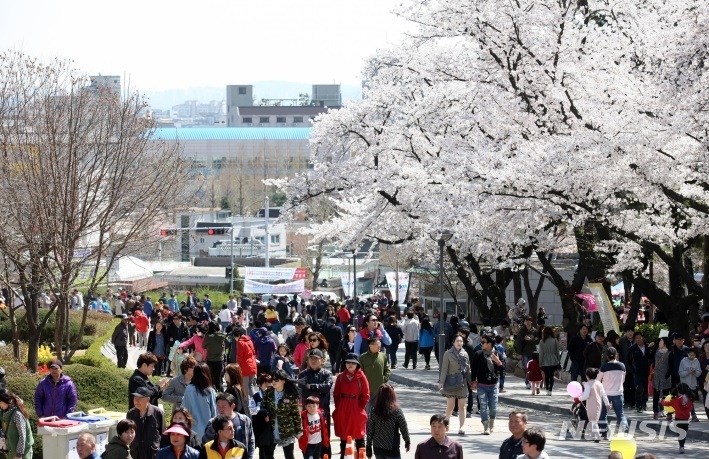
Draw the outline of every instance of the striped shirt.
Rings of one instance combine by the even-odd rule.
[[[388,456],[400,456],[400,438],[399,431],[404,440],[405,447],[410,446],[410,439],[406,420],[401,409],[399,409],[386,419],[379,418],[373,410],[370,415],[367,424],[367,432],[366,443],[367,451],[372,451],[372,447],[376,454]]]

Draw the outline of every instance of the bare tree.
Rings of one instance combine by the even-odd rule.
[[[117,92],[107,87],[87,87],[88,79],[65,61],[42,62],[17,52],[0,54],[0,146],[2,177],[0,205],[4,218],[0,231],[0,251],[7,266],[5,282],[22,294],[29,331],[28,365],[31,370],[36,370],[40,334],[52,312],[57,314],[57,332],[55,336],[55,350],[60,358],[69,360],[83,337],[81,332],[64,351],[65,338],[62,332],[68,322],[69,293],[81,270],[89,268],[92,274],[83,283],[91,293],[103,282],[114,262],[129,246],[133,249],[142,242],[150,246],[159,235],[159,223],[178,198],[178,185],[186,177],[177,144],[168,147],[151,138],[154,121],[142,115],[147,104],[137,92]],[[40,322],[38,312],[40,293],[49,288],[58,294],[45,319]],[[82,318],[82,330],[86,319],[86,306]]]

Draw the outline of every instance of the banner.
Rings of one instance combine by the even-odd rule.
[[[307,268],[275,268],[253,267],[238,268],[240,272],[243,272],[243,277],[248,280],[301,280],[305,280],[307,277]]]
[[[354,287],[354,282],[353,273],[349,272],[345,273],[341,273],[341,281],[343,292],[343,296],[348,297],[346,296],[353,297]],[[358,273],[358,280],[364,277],[365,273]],[[360,285],[358,289],[361,293],[363,291]]]
[[[580,298],[586,302],[588,306],[588,312],[597,312],[598,308],[596,300],[593,294],[576,294],[576,296]]]
[[[606,334],[611,330],[615,330],[620,335],[620,331],[616,315],[611,303],[601,283],[589,283],[588,286],[594,296],[600,318]]]
[[[405,301],[408,290],[409,284],[409,273],[403,272],[398,272],[398,293],[397,290],[397,281],[395,272],[387,272],[385,275],[389,289],[391,293],[393,302],[398,300],[401,305]]]
[[[343,292],[344,297],[353,297],[354,282],[354,278],[352,273],[341,273],[341,281]]]
[[[244,282],[244,293],[252,293],[263,294],[267,293],[274,294],[278,294],[299,293],[305,291],[304,280],[296,280],[298,281],[282,284],[269,284],[261,283],[246,279]]]

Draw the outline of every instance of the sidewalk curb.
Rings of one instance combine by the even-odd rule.
[[[541,412],[544,412],[566,416],[571,419],[570,405],[566,408],[532,401],[516,399],[516,398],[504,395],[498,395],[498,402],[505,405]],[[399,373],[390,373],[390,380],[396,383],[412,387],[416,387],[430,390],[439,393],[437,384],[406,377]],[[667,421],[657,421],[653,422],[653,419],[641,419],[649,423],[642,426],[658,432],[664,431],[665,434],[674,436],[674,432],[669,429]],[[692,424],[696,425],[698,423],[690,423],[690,428],[687,434],[687,438],[693,440],[706,440],[707,433],[704,431],[699,431],[691,428]],[[625,413],[631,423],[638,420],[633,418],[632,414]],[[546,396],[540,395],[541,399]]]

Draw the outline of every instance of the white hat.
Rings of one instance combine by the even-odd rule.
[[[517,303],[517,305],[521,305],[526,304],[526,301],[522,298],[520,298]]]

